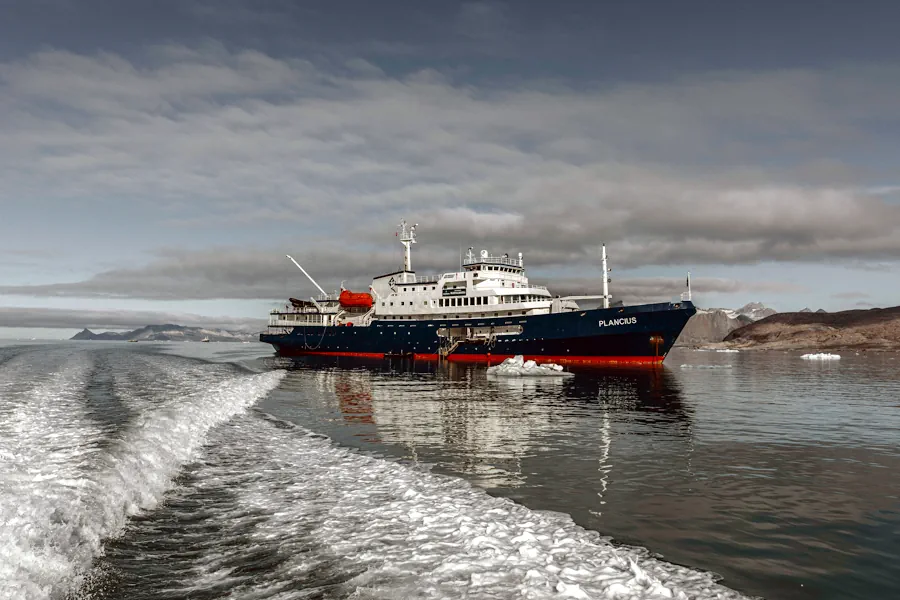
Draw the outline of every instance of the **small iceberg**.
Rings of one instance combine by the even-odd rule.
[[[842,358],[839,354],[821,353],[802,354],[801,358],[807,360],[838,360]]]
[[[488,368],[486,372],[490,375],[517,377],[547,376],[556,377],[561,377],[572,376],[572,373],[563,371],[563,367],[559,365],[550,363],[538,365],[535,361],[531,360],[525,361],[522,355],[517,355],[512,358],[505,359],[502,363]]]

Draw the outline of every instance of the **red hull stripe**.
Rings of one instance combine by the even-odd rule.
[[[524,355],[524,360],[533,360],[539,363],[552,363],[569,365],[590,364],[605,364],[609,365],[618,364],[657,364],[662,363],[664,357],[654,356],[578,356]],[[446,360],[453,362],[462,362],[485,363],[490,360],[491,364],[497,364],[508,358],[512,358],[514,355],[461,354],[451,354]]]
[[[337,351],[317,351],[285,349],[282,349],[278,352],[283,356],[339,356],[348,357],[371,358],[378,358],[380,359],[385,357],[384,353],[351,352]]]
[[[539,363],[546,362],[571,365],[588,364],[604,364],[608,365],[623,364],[634,365],[638,364],[653,365],[663,363],[664,357],[658,356],[561,356],[525,355],[524,360],[533,360]],[[385,358],[384,353],[345,352],[333,351],[289,350],[279,352],[283,355],[290,356],[312,355],[319,356],[338,356],[368,358]],[[514,355],[460,354],[451,354],[446,360],[453,362],[488,363],[496,364]],[[423,354],[415,353],[413,359],[435,361],[439,359],[438,354]]]

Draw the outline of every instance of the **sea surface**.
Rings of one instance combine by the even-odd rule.
[[[673,350],[662,369],[579,369],[570,378],[495,378],[481,366],[340,359],[291,360],[273,357],[270,347],[254,343],[38,343],[0,342],[0,599],[61,599],[528,598],[706,598],[835,599],[900,597],[900,354],[844,353],[839,361],[804,361],[797,352],[716,352]]]

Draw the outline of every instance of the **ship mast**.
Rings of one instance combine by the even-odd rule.
[[[400,225],[399,223],[400,230],[398,234],[400,242],[404,245],[404,271],[411,271],[411,261],[410,248],[411,244],[416,243],[415,234],[415,230],[418,224],[408,226],[405,220],[401,220]]]
[[[603,292],[603,306],[606,310],[610,305],[610,298],[608,285],[610,281],[605,244],[602,244],[602,262]]]

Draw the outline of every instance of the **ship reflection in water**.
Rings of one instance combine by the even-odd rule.
[[[315,418],[333,425],[326,433],[340,442],[378,442],[377,450],[449,474],[461,475],[496,495],[510,496],[535,508],[560,510],[558,500],[577,496],[583,519],[591,523],[604,514],[613,482],[619,477],[630,480],[634,471],[613,476],[617,455],[653,452],[666,455],[665,470],[690,470],[692,412],[684,406],[677,378],[669,369],[584,369],[571,378],[492,377],[480,366],[455,363],[390,362],[308,358],[289,364],[295,375],[289,375],[283,387],[297,391],[306,382],[313,383],[322,400],[315,401]]]
[[[338,443],[467,479],[494,495],[508,497],[528,507],[567,513],[579,524],[627,544],[644,546],[671,561],[720,573],[729,587],[769,598],[830,598],[877,597],[900,584],[894,567],[900,558],[900,489],[896,475],[900,470],[896,433],[900,428],[896,404],[900,383],[893,357],[846,357],[837,365],[813,365],[780,353],[715,354],[678,351],[663,368],[627,370],[581,369],[571,378],[493,378],[480,366],[462,364],[364,362],[347,359],[270,359],[291,369],[280,388],[262,403],[261,409],[327,435]]]

